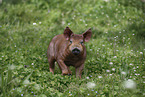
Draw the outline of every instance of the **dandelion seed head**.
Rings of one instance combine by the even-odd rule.
[[[92,82],[88,82],[87,84],[87,88],[93,88],[97,85],[96,84]]]
[[[128,80],[123,82],[123,84],[124,88],[129,89],[136,89],[136,84],[132,79],[128,79]]]

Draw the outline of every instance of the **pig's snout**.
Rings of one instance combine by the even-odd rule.
[[[72,51],[73,54],[76,55],[80,54],[81,51],[77,48],[74,48]]]

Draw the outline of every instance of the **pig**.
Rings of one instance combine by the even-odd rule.
[[[62,72],[62,75],[72,75],[72,73],[69,68],[71,66],[75,67],[76,77],[79,78],[77,77],[81,78],[83,67],[84,69],[84,64],[86,57],[86,48],[84,44],[84,43],[89,41],[91,37],[92,33],[91,28],[87,30],[87,31],[80,35],[76,34],[75,34],[71,31],[69,27],[66,27],[63,34],[57,35],[53,38],[49,44],[47,52],[47,54],[49,65],[49,69],[54,75],[55,61],[57,62],[59,67]]]

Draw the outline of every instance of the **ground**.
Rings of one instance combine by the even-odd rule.
[[[9,96],[12,97],[18,97],[22,96],[29,97],[33,96],[42,97],[62,97],[66,96],[75,97],[96,97],[94,96],[103,97],[141,97],[145,96],[145,32],[145,0],[40,0],[0,0],[0,65],[1,63],[0,72],[0,96],[5,97]],[[72,72],[72,76],[62,76],[57,64],[55,70],[55,75],[49,72],[49,66],[46,54],[48,45],[50,41],[54,36],[58,34],[62,34],[66,26],[69,26],[74,33],[79,34],[85,31],[89,28],[91,28],[93,33],[92,38],[88,43],[85,43],[87,50],[87,57],[85,64],[84,70],[82,75],[82,79],[77,79],[75,76],[75,69],[71,67]]]

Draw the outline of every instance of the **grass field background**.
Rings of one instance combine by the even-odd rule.
[[[145,0],[40,0],[0,0],[0,70],[0,97],[18,97],[22,96],[27,97],[31,97],[35,96],[40,97],[96,97],[145,97]],[[82,75],[82,79],[77,79],[75,76],[75,70],[72,66],[73,76],[62,76],[57,64],[56,66],[54,75],[49,72],[49,66],[46,55],[48,45],[50,41],[54,36],[58,34],[62,34],[66,26],[69,26],[72,31],[77,34],[81,34],[89,28],[92,28],[92,39],[87,43],[85,43],[87,50],[87,58],[85,63],[85,67]]]

